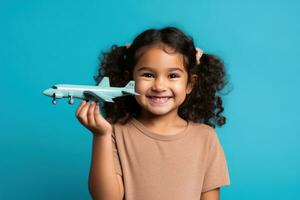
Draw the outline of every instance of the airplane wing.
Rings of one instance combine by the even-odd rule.
[[[84,91],[83,94],[88,98],[92,100],[99,101],[101,99],[107,102],[114,102],[110,96],[102,94],[97,94],[91,91]]]

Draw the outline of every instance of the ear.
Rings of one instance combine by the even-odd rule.
[[[189,94],[192,92],[193,86],[194,86],[196,81],[197,81],[198,77],[196,74],[192,74],[191,76],[191,80],[189,84],[188,82],[187,89],[186,93]]]

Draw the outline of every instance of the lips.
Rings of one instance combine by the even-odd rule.
[[[151,102],[154,104],[163,104],[167,102],[171,97],[172,99],[172,96],[148,96],[146,97],[150,99],[150,103]]]

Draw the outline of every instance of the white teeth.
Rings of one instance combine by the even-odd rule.
[[[156,103],[164,103],[170,98],[168,97],[151,97],[151,100]]]

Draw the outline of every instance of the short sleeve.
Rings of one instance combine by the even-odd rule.
[[[114,159],[113,157],[116,173],[119,174],[121,176],[123,175],[121,167],[121,164],[118,150],[117,146],[115,130],[116,130],[115,127],[114,127],[112,135],[112,141],[113,151],[113,155]]]
[[[209,147],[205,173],[204,178],[204,180],[202,188],[202,192],[207,192],[207,191],[221,187],[221,186],[230,185],[230,181],[228,169],[225,155],[223,149],[223,148],[220,143],[217,135],[214,129],[211,129],[210,133],[209,131],[210,137],[210,147]]]

